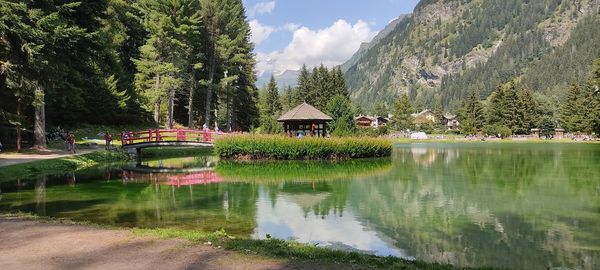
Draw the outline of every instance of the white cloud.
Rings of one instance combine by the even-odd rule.
[[[264,2],[260,2],[258,3],[249,10],[249,14],[252,18],[256,15],[266,14],[270,13],[274,10],[276,3],[276,1],[268,1]]]
[[[251,28],[251,40],[253,43],[257,45],[268,38],[274,30],[274,28],[266,25],[263,25],[256,20],[251,20],[249,24]]]
[[[299,24],[291,23],[287,23],[281,28],[284,30],[291,32],[293,32],[300,28],[302,26]]]
[[[288,70],[298,70],[304,63],[309,67],[321,64],[331,67],[341,64],[352,56],[358,49],[363,42],[370,41],[376,33],[370,28],[369,24],[363,21],[359,21],[353,25],[343,20],[338,20],[330,26],[326,28],[317,30],[312,30],[306,27],[297,27],[293,32],[293,36],[292,40],[285,49],[269,53],[257,52],[257,68],[260,73],[268,70],[278,73]],[[289,24],[285,29],[293,29],[294,24]]]

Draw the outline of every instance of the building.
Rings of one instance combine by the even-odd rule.
[[[458,120],[456,115],[446,114],[443,117],[443,121],[444,125],[449,129],[447,130],[459,130],[460,126],[460,124]]]
[[[277,121],[283,123],[285,133],[291,136],[296,136],[300,133],[305,136],[307,135],[314,136],[325,137],[327,134],[327,123],[333,120],[331,117],[322,112],[305,102],[283,114]]]
[[[426,109],[419,113],[415,114],[411,114],[411,115],[414,119],[414,123],[418,125],[430,122],[435,123],[436,123],[437,118],[435,114],[432,110]]]
[[[384,117],[378,116],[370,116],[360,115],[354,118],[355,122],[358,127],[369,128],[374,128],[385,127],[389,121],[389,119]]]

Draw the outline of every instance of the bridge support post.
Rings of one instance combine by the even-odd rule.
[[[130,159],[133,160],[137,160],[141,159],[141,153],[142,149],[140,148],[128,148],[127,151],[128,154]]]

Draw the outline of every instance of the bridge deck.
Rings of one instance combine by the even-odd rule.
[[[134,149],[139,150],[144,148],[157,147],[178,147],[182,146],[203,147],[212,147],[215,138],[219,136],[225,135],[225,133],[202,130],[173,129],[157,130],[149,129],[151,130],[136,132],[125,132],[121,133],[121,141],[123,149]]]
[[[192,146],[199,147],[212,147],[214,143],[210,142],[204,142],[184,141],[161,141],[157,142],[141,142],[129,144],[126,144],[121,147],[124,149],[141,149],[155,147],[188,147]]]

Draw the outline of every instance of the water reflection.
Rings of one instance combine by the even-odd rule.
[[[255,163],[217,162],[211,157],[146,161],[121,167],[96,169],[78,173],[1,183],[0,210],[29,211],[39,214],[127,226],[154,227],[177,227],[212,231],[223,227],[229,233],[242,237],[264,238],[269,234],[276,237],[338,248],[465,266],[489,266],[528,269],[543,269],[562,266],[583,269],[600,269],[600,169],[600,147],[596,145],[505,145],[483,144],[453,145],[415,144],[396,147],[391,160],[372,160],[341,162],[263,162]]]
[[[257,226],[252,238],[265,239],[268,234],[276,238],[293,239],[305,243],[310,243],[340,249],[366,252],[384,256],[394,256],[407,257],[401,249],[394,247],[390,239],[380,237],[377,232],[370,229],[361,222],[359,217],[350,211],[344,213],[325,215],[318,211],[312,213],[306,209],[312,209],[328,200],[332,195],[328,192],[320,192],[301,194],[288,194],[284,192],[280,193],[274,201],[269,197],[268,191],[261,189],[257,206]]]

